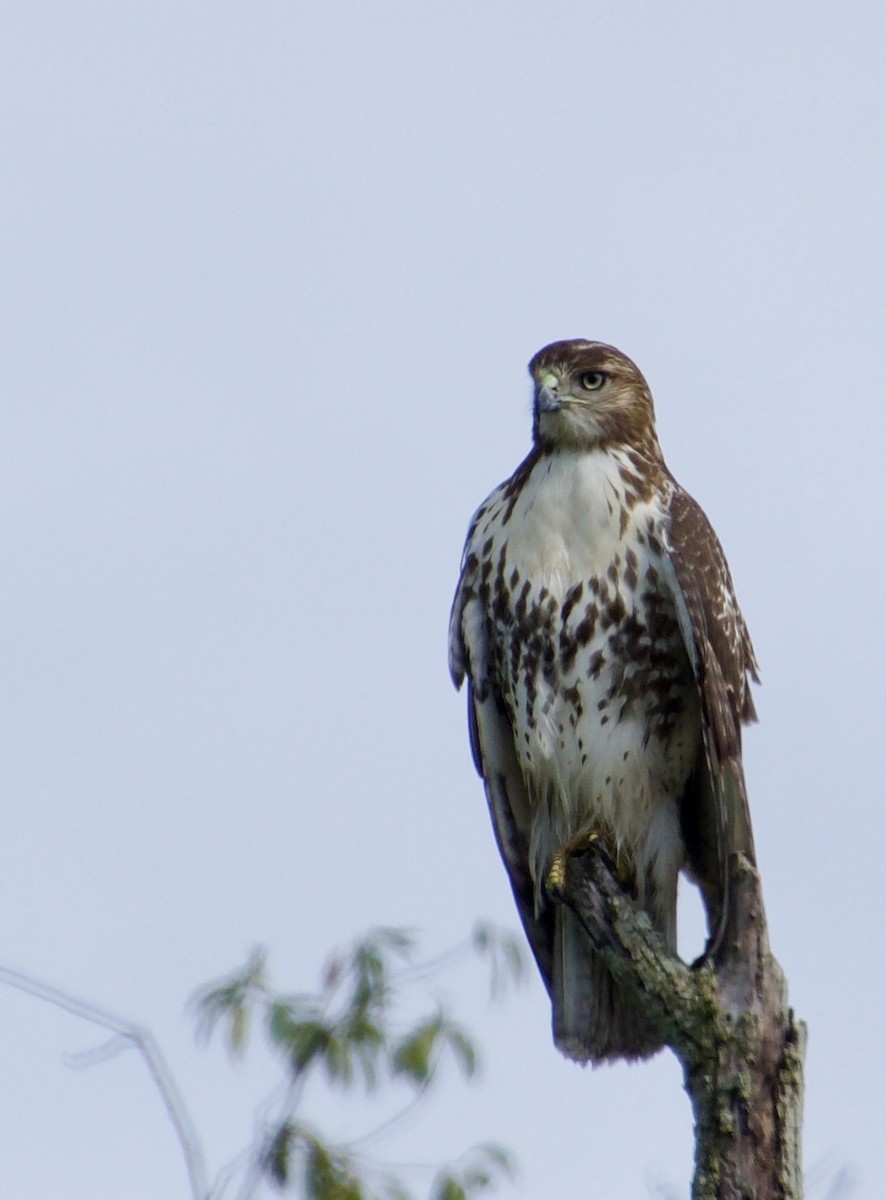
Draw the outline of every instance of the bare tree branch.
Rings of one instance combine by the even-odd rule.
[[[202,1152],[186,1108],[160,1048],[149,1031],[125,1021],[104,1010],[30,977],[5,967],[0,967],[0,982],[112,1032],[116,1037],[87,1057],[87,1061],[97,1061],[117,1051],[119,1040],[136,1049],[143,1060],[158,1090],[179,1141],[185,1161],[193,1200],[206,1200],[208,1193]]]

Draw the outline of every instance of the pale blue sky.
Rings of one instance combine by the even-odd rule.
[[[746,739],[746,763],[773,941],[809,1033],[806,1162],[853,1169],[856,1196],[877,1200],[886,1174],[881,1000],[883,644],[878,632],[884,577],[881,520],[886,173],[883,131],[885,18],[879,5],[462,2],[32,3],[0,14],[2,319],[5,381],[0,430],[4,564],[0,959],[147,1024],[165,1047],[215,1167],[241,1146],[263,1074],[193,1046],[184,998],[264,942],[281,985],[310,986],[326,950],[375,923],[411,924],[442,948],[482,916],[517,926],[445,662],[446,620],[467,520],[477,503],[521,458],[529,442],[528,357],[552,338],[583,336],[614,342],[640,364],[655,393],[662,444],[672,470],[708,511],[724,542],[762,666],[761,723]],[[410,1157],[452,1153],[487,1135],[514,1145],[523,1166],[515,1197],[643,1197],[660,1183],[686,1194],[691,1162],[690,1114],[674,1061],[583,1073],[553,1051],[541,982],[491,1012],[480,973],[465,970],[456,989],[486,1051],[484,1083],[466,1094],[457,1086],[397,1144]],[[7,1200],[167,1200],[188,1194],[176,1144],[149,1081],[133,1057],[72,1073],[61,1054],[96,1044],[92,1031],[19,995],[0,990],[0,1194]]]

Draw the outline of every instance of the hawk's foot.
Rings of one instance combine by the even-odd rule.
[[[581,855],[601,840],[601,835],[598,831],[592,829],[582,831],[570,838],[560,846],[555,854],[546,878],[546,886],[548,890],[556,893],[561,892],[565,888],[567,862],[569,858]]]
[[[620,850],[613,851],[601,832],[594,829],[584,829],[562,844],[555,854],[545,881],[546,889],[555,894],[562,893],[565,887],[566,877],[566,866],[569,858],[579,856],[595,845],[600,845],[612,862],[616,876],[621,886],[627,889],[634,884],[634,876],[629,858]]]

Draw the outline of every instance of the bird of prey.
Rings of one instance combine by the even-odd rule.
[[[647,1057],[662,1041],[606,970],[571,911],[551,900],[549,880],[571,854],[597,839],[609,853],[621,879],[674,953],[678,875],[682,868],[701,889],[710,928],[706,955],[716,955],[727,915],[727,859],[738,851],[754,860],[741,757],[741,723],[756,719],[748,679],[758,680],[756,660],[719,541],[702,510],[669,474],[658,443],[650,388],[634,363],[611,345],[574,339],[545,346],[528,364],[534,384],[533,447],[516,471],[483,502],[470,524],[450,626],[450,669],[457,688],[467,676],[470,738],[474,761],[484,783],[494,830],[528,938],[552,1000],[554,1042],[565,1055],[580,1062]]]

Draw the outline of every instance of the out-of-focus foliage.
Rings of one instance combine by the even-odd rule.
[[[403,929],[375,928],[346,951],[333,954],[325,965],[317,993],[280,993],[270,985],[265,952],[256,950],[242,969],[204,990],[195,999],[198,1035],[208,1039],[218,1028],[233,1056],[245,1054],[252,1029],[257,1029],[283,1072],[282,1096],[251,1149],[241,1195],[252,1195],[263,1178],[308,1200],[414,1200],[417,1194],[405,1173],[368,1157],[358,1148],[377,1132],[371,1129],[348,1144],[333,1144],[305,1116],[304,1092],[308,1080],[348,1092],[374,1093],[403,1083],[411,1090],[410,1108],[425,1098],[438,1080],[439,1068],[449,1059],[467,1080],[477,1074],[478,1052],[470,1035],[453,1019],[445,1002],[430,993],[427,984],[463,953],[473,951],[489,963],[491,992],[496,996],[523,976],[521,947],[515,938],[486,924],[476,926],[467,944],[434,960],[417,962],[415,938]],[[470,1200],[512,1173],[510,1154],[495,1144],[473,1146],[457,1163],[442,1165],[423,1193],[433,1200]],[[404,1006],[414,1012],[417,998],[424,1010],[403,1024]]]

